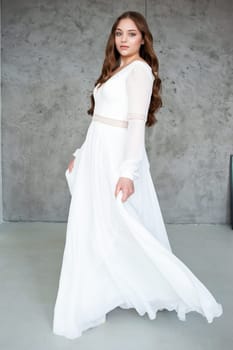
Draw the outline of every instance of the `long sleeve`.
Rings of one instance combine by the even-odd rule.
[[[144,63],[139,63],[131,70],[127,78],[126,85],[128,97],[128,108],[127,112],[128,122],[127,136],[123,161],[120,166],[120,177],[126,177],[134,180],[139,177],[139,171],[140,163],[142,160],[145,143],[145,125],[149,108],[153,85],[154,77]]]

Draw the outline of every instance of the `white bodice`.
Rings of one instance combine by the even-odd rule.
[[[93,91],[95,101],[94,116],[98,116],[99,119],[106,122],[109,118],[109,124],[114,126],[117,122],[127,124],[125,139],[126,139],[125,145],[124,156],[119,171],[120,177],[125,177],[135,181],[139,176],[139,169],[145,153],[145,123],[147,119],[148,111],[150,103],[154,80],[154,76],[150,67],[145,61],[135,60],[113,75],[112,77],[99,87],[96,86]]]
[[[94,114],[121,120],[128,120],[128,117],[133,114],[138,115],[143,115],[144,119],[146,118],[150,101],[152,87],[154,79],[150,66],[145,62],[139,60],[135,60],[112,76],[112,77],[99,87],[96,86],[93,91],[95,102]]]

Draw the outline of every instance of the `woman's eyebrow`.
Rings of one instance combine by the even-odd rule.
[[[135,29],[130,29],[127,31],[138,31]],[[120,28],[116,28],[116,30],[118,30],[122,31]]]

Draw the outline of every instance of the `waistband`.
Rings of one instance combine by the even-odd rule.
[[[115,119],[113,118],[105,117],[100,115],[94,114],[92,118],[92,120],[93,120],[108,124],[112,126],[127,128],[128,126],[128,121]]]

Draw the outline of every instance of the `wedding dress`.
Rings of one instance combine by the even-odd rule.
[[[81,336],[84,331],[105,322],[107,313],[118,306],[124,309],[133,308],[141,315],[147,314],[151,320],[155,319],[158,310],[175,310],[179,319],[184,321],[188,312],[195,311],[204,316],[209,323],[222,314],[222,305],[217,303],[212,294],[179,258],[172,252],[150,171],[150,166],[145,147],[145,126],[154,80],[151,68],[145,61],[135,60],[116,73],[103,84],[95,87],[93,91],[95,102],[94,114],[82,146],[74,152],[75,160],[73,169],[71,173],[67,170],[65,174],[72,197],[69,211],[64,252],[57,296],[54,310],[53,333],[72,339]],[[133,179],[135,191],[125,202],[121,201],[122,191],[115,197],[114,193],[119,176]]]

